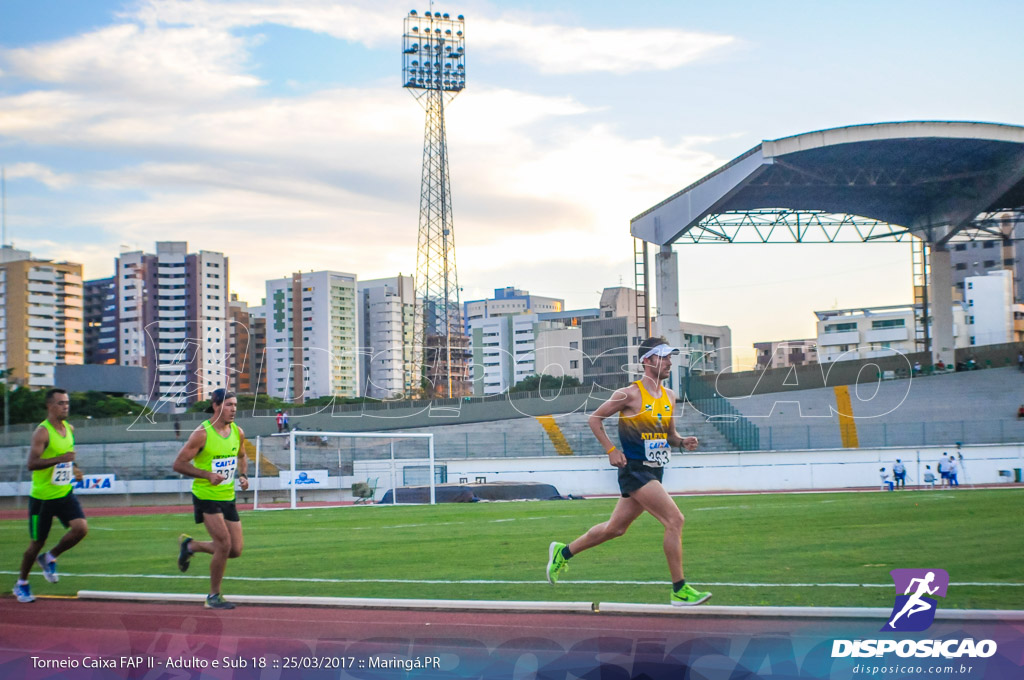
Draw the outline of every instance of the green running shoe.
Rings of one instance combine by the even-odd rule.
[[[188,570],[192,553],[189,547],[190,542],[193,540],[189,535],[183,533],[179,537],[178,567],[181,572],[185,572]]]
[[[230,610],[235,608],[235,605],[227,601],[226,602],[220,593],[212,595],[208,595],[206,599],[204,607],[208,609]]]
[[[557,583],[560,574],[568,569],[568,560],[564,558],[561,551],[567,545],[559,542],[552,542],[549,547],[549,559],[546,569],[546,576],[549,583],[553,585]]]
[[[678,591],[673,590],[670,599],[671,606],[692,606],[701,604],[711,598],[712,593],[699,591],[688,584],[684,584]]]

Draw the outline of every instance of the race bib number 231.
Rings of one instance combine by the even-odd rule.
[[[65,462],[53,466],[53,469],[51,479],[51,483],[58,486],[70,484],[73,477],[73,462]]]

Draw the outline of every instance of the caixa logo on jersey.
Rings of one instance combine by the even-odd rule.
[[[933,624],[938,604],[935,597],[945,597],[949,584],[949,575],[944,569],[895,569],[890,572],[896,588],[895,602],[886,622],[879,632],[901,633],[925,631]],[[834,640],[831,657],[879,657],[893,652],[900,657],[984,658],[993,656],[997,650],[997,644],[991,640],[976,641],[968,639],[879,640]]]

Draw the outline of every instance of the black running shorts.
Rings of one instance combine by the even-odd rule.
[[[203,514],[222,514],[226,521],[238,522],[240,519],[236,507],[235,501],[221,501],[201,499],[192,494],[195,524],[204,524]]]
[[[627,459],[627,463],[625,467],[619,469],[618,480],[622,497],[628,497],[647,483],[653,481],[662,482],[664,468],[648,466],[641,460]]]
[[[65,528],[69,527],[72,520],[86,517],[76,495],[72,492],[60,498],[45,500],[29,497],[29,527],[31,541],[45,542],[51,529],[53,518],[57,518]]]

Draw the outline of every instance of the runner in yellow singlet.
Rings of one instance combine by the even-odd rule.
[[[646,510],[664,526],[663,548],[667,559],[673,585],[669,603],[679,606],[696,605],[709,599],[712,593],[698,591],[685,581],[683,566],[682,535],[684,516],[661,482],[664,470],[670,459],[671,447],[679,447],[691,452],[699,445],[696,437],[682,437],[676,432],[673,416],[676,395],[660,383],[670,375],[672,358],[679,350],[668,345],[664,338],[656,337],[645,340],[639,347],[639,355],[644,374],[642,379],[618,390],[590,416],[590,427],[608,455],[610,464],[617,468],[621,496],[609,520],[593,527],[568,545],[558,542],[550,543],[546,574],[549,582],[555,584],[572,556],[624,534],[634,520]],[[618,430],[621,448],[613,444],[604,429],[604,419],[618,413]]]
[[[72,489],[72,481],[81,476],[74,464],[75,457],[73,428],[66,420],[69,413],[70,400],[67,391],[54,387],[45,394],[47,417],[33,433],[27,465],[32,474],[32,480],[29,501],[29,521],[30,545],[23,555],[18,579],[13,590],[18,601],[25,603],[34,601],[28,579],[33,562],[40,564],[45,579],[52,584],[58,582],[56,558],[82,540],[88,531],[85,515]],[[44,554],[40,554],[48,536],[54,518],[58,519],[68,530],[51,550]]]
[[[237,476],[241,490],[248,489],[247,458],[243,450],[244,434],[234,421],[237,409],[237,400],[234,394],[222,388],[214,391],[211,396],[211,406],[206,410],[214,415],[194,431],[177,456],[172,469],[193,479],[192,495],[195,524],[204,524],[210,536],[211,541],[196,541],[185,533],[179,538],[178,567],[183,572],[188,569],[192,555],[197,552],[212,554],[210,566],[210,591],[204,607],[214,609],[233,609],[235,605],[223,599],[220,591],[227,560],[241,556],[243,545],[243,532],[235,501],[235,480]]]

